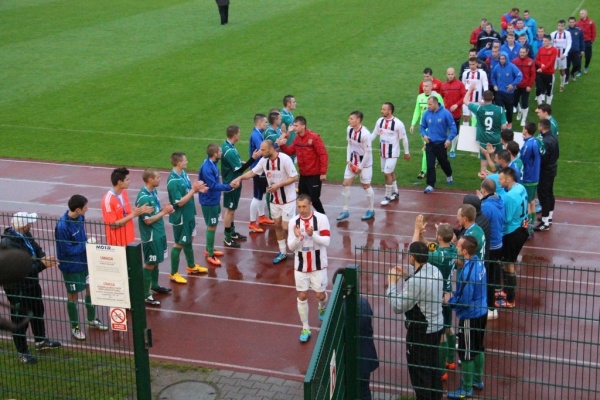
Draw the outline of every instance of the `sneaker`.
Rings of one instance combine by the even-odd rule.
[[[180,275],[179,273],[174,273],[176,274],[170,275],[170,280],[177,283],[183,284],[187,283],[187,280]]]
[[[546,222],[548,225],[552,225],[553,221],[552,218],[548,218]],[[542,221],[542,217],[539,217],[538,216],[537,221],[541,222]]]
[[[426,176],[425,172],[421,171],[417,176],[417,179],[424,179]]]
[[[456,157],[456,153],[454,151],[450,151],[449,156],[450,158],[454,158]]]
[[[197,264],[196,264],[192,267],[186,267],[186,272],[189,274],[208,273],[208,269]]]
[[[560,85],[559,90],[559,92],[564,92],[564,85]]]
[[[446,182],[448,185],[452,185],[453,183],[453,177],[451,176],[446,178]]]
[[[318,316],[320,321],[323,321],[324,319],[324,317],[326,309],[324,308],[322,309],[318,309]]]
[[[361,217],[361,220],[368,220],[374,218],[374,210],[367,210],[364,216]]]
[[[541,221],[538,224],[533,227],[533,230],[536,231],[549,231],[551,227],[550,224],[547,224]]]
[[[35,343],[35,347],[37,351],[41,351],[50,349],[54,349],[58,348],[62,346],[60,342],[54,341],[52,341],[48,339],[43,339],[45,340],[41,341]]]
[[[213,250],[213,254],[215,257],[219,257],[224,255],[224,252],[216,250]],[[209,255],[209,254],[207,250],[206,249],[204,253],[206,257],[207,256]]]
[[[273,264],[278,264],[287,259],[287,254],[285,253],[278,253],[276,257],[273,260]]]
[[[570,76],[572,77],[570,78],[572,81],[576,81],[576,75],[572,75],[574,76]]]
[[[73,337],[78,340],[85,340],[86,338],[85,334],[84,332],[80,330],[79,326],[78,326],[71,328],[71,332]]]
[[[482,381],[478,382],[473,382],[472,387],[476,390],[480,391],[484,389],[484,382]]]
[[[392,192],[391,198],[390,196],[391,201],[395,201],[399,199],[399,194],[398,192],[394,192],[393,194]]]
[[[236,240],[243,241],[247,240],[247,237],[238,233],[239,232],[233,232],[231,236],[232,239]]]
[[[522,111],[520,107],[519,107],[516,117],[517,120],[521,120],[522,118]]]
[[[466,391],[461,387],[452,392],[447,392],[447,397],[450,399],[457,399],[468,398],[473,397],[473,389],[468,389],[470,390]]]
[[[263,215],[258,217],[258,223],[261,224],[273,225],[276,222],[265,215]]]
[[[503,290],[498,290],[500,291],[495,291],[495,298],[498,299],[506,299],[507,295]]]
[[[218,258],[214,257],[206,257],[207,261],[211,264],[212,264],[216,266],[220,266],[221,265],[221,261]]]
[[[488,320],[494,320],[498,318],[498,310],[494,309],[495,310],[488,310],[487,317]]]
[[[505,299],[500,299],[495,302],[495,306],[499,308],[511,308],[511,309],[515,307],[515,302],[509,302]]]
[[[309,329],[302,329],[301,333],[299,337],[299,341],[303,343],[307,342],[309,339],[311,335],[311,333]]]
[[[149,296],[145,298],[145,302],[147,305],[158,306],[162,303],[160,301],[155,299],[151,296]]]
[[[448,377],[448,373],[446,372],[441,376],[441,380],[443,381],[447,381]]]
[[[581,72],[577,72],[575,75],[575,77],[581,77],[582,76]]]
[[[160,286],[156,286],[158,287],[151,288],[151,290],[150,290],[152,294],[167,294],[171,292],[172,290],[172,289]]]
[[[336,219],[337,221],[341,221],[347,219],[349,216],[350,215],[348,211],[342,211]]]
[[[105,325],[97,318],[91,321],[87,321],[86,324],[88,327],[100,330],[100,331],[104,331],[108,330],[108,326]]]
[[[587,74],[588,72],[588,68],[584,68],[584,74]]]
[[[433,192],[435,189],[431,186],[430,185],[425,188],[424,193],[427,193],[425,194]]]
[[[234,240],[227,241],[227,239],[224,240],[224,244],[226,247],[233,248],[240,248],[241,246]]]
[[[450,362],[446,361],[446,369],[451,370],[455,370],[456,368],[456,364],[454,362]]]
[[[36,357],[32,355],[29,351],[27,351],[23,353],[18,353],[18,360],[23,363],[26,364],[35,364],[38,362],[37,361]]]
[[[248,227],[250,233],[262,233],[265,231],[257,224],[259,223],[251,222]]]
[[[389,204],[390,204],[391,200],[391,198],[386,196],[380,203],[380,205],[385,206]]]

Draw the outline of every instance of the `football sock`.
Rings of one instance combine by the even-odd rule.
[[[308,302],[307,300],[302,301],[298,299],[297,298],[297,303],[298,311],[303,327],[303,329],[311,329],[309,328],[308,317],[308,313],[309,309]]]
[[[224,232],[225,240],[229,242],[231,241],[232,231],[233,230],[229,227],[225,227]]]
[[[390,198],[392,193],[393,187],[393,185],[387,185],[386,183],[385,188],[385,197]]]
[[[350,191],[350,187],[348,186],[344,186],[342,190],[343,210],[344,211],[348,211],[349,207]]]
[[[208,252],[209,257],[213,257],[214,255],[214,249],[215,237],[216,231],[214,230],[207,229],[206,234],[206,248]]]
[[[456,335],[454,334],[450,334],[452,335],[447,334],[446,336],[447,350],[447,360],[450,364],[455,362],[456,350]]]
[[[485,356],[484,353],[479,353],[475,356],[474,361],[474,370],[473,381],[478,383],[482,382],[484,369]]]
[[[152,271],[146,268],[143,268],[143,272],[144,292],[144,296],[147,297],[151,296],[150,290],[152,281]]]
[[[261,216],[265,216],[266,214],[267,202],[266,198],[267,200],[266,192],[265,194],[265,198],[261,200],[259,200],[258,209],[258,215]]]
[[[77,308],[77,304],[76,302],[68,301],[67,304],[67,308],[69,319],[71,323],[71,327],[73,328],[79,325],[78,312]]]
[[[511,302],[511,303],[515,301],[515,294],[517,282],[517,278],[515,273],[506,273],[505,278],[506,278],[505,285],[507,297],[507,302]]]
[[[318,302],[318,308],[321,309],[325,309],[328,299],[328,295],[326,291],[325,293],[325,299],[321,301]]]
[[[280,253],[285,254],[286,254],[287,251],[286,246],[286,240],[285,239],[279,240],[277,240]]]
[[[471,360],[467,361],[468,360],[463,360],[461,364],[462,372],[462,378],[463,388],[466,392],[472,390],[473,378],[473,374],[475,366],[475,362]]]
[[[444,374],[445,372],[446,367],[447,351],[446,342],[441,342],[438,349],[439,362],[440,374]]]
[[[425,173],[427,172],[427,159],[425,150],[425,146],[423,149],[422,162],[422,164],[421,171]]]
[[[458,141],[458,134],[452,141],[451,151],[454,152],[456,151],[456,149]]]
[[[256,222],[259,214],[258,208],[261,201],[253,197],[251,201],[250,208],[250,221],[252,222]]]
[[[551,105],[553,97],[553,95],[550,95],[546,97],[546,103],[550,105]]]
[[[392,184],[392,193],[398,193],[398,190],[397,181],[394,181]]]
[[[526,108],[522,110],[522,114],[521,119],[522,122],[526,122],[528,113],[528,108]],[[524,125],[523,123],[522,125]]]
[[[173,246],[171,250],[171,261],[170,259],[171,265],[171,275],[178,273],[179,263],[181,250],[183,250],[179,247]]]
[[[195,266],[195,262],[193,249],[191,243],[187,243],[189,244],[184,245],[183,249],[185,256],[187,264],[190,268]]]
[[[159,268],[157,264],[152,271],[151,277],[152,276],[151,284],[151,288],[155,288],[160,286],[159,283]]]
[[[87,313],[87,317],[88,321],[92,321],[92,320],[96,319],[96,309],[94,305],[92,304],[91,295],[86,295],[85,298],[85,304]]]
[[[368,210],[374,210],[374,192],[372,187],[370,186],[369,188],[365,189],[368,205]]]

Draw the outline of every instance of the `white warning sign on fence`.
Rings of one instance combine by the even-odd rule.
[[[89,283],[92,301],[93,305],[100,305],[110,307],[127,308],[131,308],[129,292],[127,264],[125,247],[87,243],[86,247],[89,272]]]
[[[330,400],[331,400],[333,396],[335,391],[336,381],[337,370],[336,369],[336,354],[335,350],[333,350],[330,362]]]

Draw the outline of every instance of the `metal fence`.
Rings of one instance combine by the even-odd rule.
[[[72,335],[72,326],[67,309],[67,293],[63,276],[59,268],[47,268],[39,274],[44,310],[43,319],[33,317],[31,321],[44,320],[47,339],[61,343],[61,347],[41,350],[37,348],[31,326],[27,332],[28,350],[37,362],[25,364],[19,359],[11,332],[0,330],[0,398],[48,399],[53,398],[84,399],[147,399],[151,398],[150,387],[148,349],[149,345],[144,302],[142,294],[142,270],[141,245],[129,245],[126,250],[129,275],[129,286],[132,308],[127,312],[128,332],[95,329],[86,323],[89,315],[84,301],[85,291],[78,294],[78,310],[79,326],[85,335],[85,340],[77,339]],[[53,232],[58,219],[50,218],[38,218],[31,226],[31,233],[34,239],[42,248],[47,256],[56,256],[56,243]],[[98,244],[105,244],[105,227],[103,223],[86,222],[84,226],[88,236],[96,238]],[[11,308],[5,290],[0,290],[0,319],[7,321],[18,311]],[[101,306],[95,306],[96,317],[109,327],[109,308]],[[3,230],[11,226],[12,215],[0,214],[0,225]],[[28,293],[22,299],[32,299]]]
[[[485,365],[483,378],[484,390],[474,390],[474,397],[481,399],[600,399],[600,320],[600,271],[574,267],[522,263],[516,265],[517,281],[516,307],[512,309],[500,309],[498,319],[488,321],[485,331]],[[386,293],[387,272],[391,266],[400,265],[408,268],[408,252],[356,248],[356,263],[359,267],[357,288],[360,295],[368,299],[373,309],[374,338],[381,366],[371,375],[371,388],[373,399],[413,399],[414,393],[407,369],[404,314],[394,314]],[[456,370],[448,370],[448,378],[443,384],[443,395],[461,386],[461,368],[456,355]],[[358,385],[359,379],[354,366],[352,375],[336,378],[346,385],[346,393],[358,393],[349,386]],[[341,335],[346,341],[345,347],[355,347],[360,335]],[[356,366],[362,360],[356,356],[346,358],[346,371],[352,370],[347,365]],[[345,317],[346,326],[357,326],[358,315]],[[329,336],[330,325],[326,321],[318,338]],[[361,398],[357,395],[344,397],[350,399]],[[308,397],[304,398],[325,399],[330,397]],[[453,315],[455,330],[458,320]],[[313,356],[322,349],[317,347]],[[335,319],[333,312],[327,315]],[[343,345],[333,343],[337,348]]]

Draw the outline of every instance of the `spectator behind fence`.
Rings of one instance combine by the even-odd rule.
[[[78,302],[79,293],[85,290],[85,305],[87,313],[87,326],[103,331],[108,330],[108,326],[104,325],[96,316],[96,308],[92,303],[89,285],[89,276],[87,260],[86,243],[88,239],[85,227],[85,214],[88,209],[88,201],[86,197],[77,194],[70,197],[68,204],[68,209],[59,220],[55,228],[56,249],[60,269],[62,273],[67,293],[67,311],[71,326],[71,332],[73,337],[78,340],[85,340],[86,336],[79,323]],[[90,242],[96,241],[90,238]]]
[[[379,367],[379,362],[376,348],[374,343],[373,334],[373,312],[370,304],[366,298],[358,296],[359,306],[358,314],[359,332],[359,355],[358,366],[359,370],[360,400],[371,400],[372,396],[370,388],[370,374]],[[346,268],[338,268],[335,272],[333,278],[333,284],[339,275],[344,276]],[[347,321],[350,317],[346,314],[346,310],[344,307],[344,316]]]
[[[46,256],[45,252],[33,238],[30,232],[32,223],[37,220],[37,213],[18,212],[12,218],[11,227],[6,228],[1,237],[0,246],[4,248],[12,248],[21,250],[31,255],[32,260],[31,271],[26,279],[18,283],[4,285],[4,290],[11,306],[11,320],[15,325],[19,325],[31,314],[31,319],[28,324],[21,325],[18,329],[13,331],[13,340],[18,353],[18,360],[25,364],[35,364],[38,360],[29,352],[26,334],[28,325],[30,325],[35,339],[35,347],[37,351],[57,348],[61,346],[60,342],[50,340],[46,335],[44,316],[44,306],[42,298],[42,290],[38,279],[39,273],[47,268],[55,267],[58,263],[54,257]]]
[[[389,286],[386,294],[395,313],[405,313],[405,325],[407,329],[406,343],[407,349],[406,353],[409,373],[417,399],[434,399],[438,400],[442,398],[442,387],[441,372],[439,368],[439,353],[438,348],[441,336],[444,332],[442,308],[443,294],[443,278],[438,268],[428,263],[428,249],[426,244],[421,242],[412,242],[409,247],[409,262],[415,269],[414,275],[410,275],[408,269],[400,265],[390,269],[388,277]],[[405,284],[399,293],[396,285],[400,277],[405,278]]]

